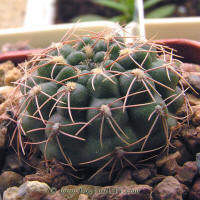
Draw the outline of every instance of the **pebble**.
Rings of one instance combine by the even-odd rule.
[[[1,87],[3,85],[13,85],[13,82],[17,81],[20,77],[21,79],[22,74],[19,69],[15,67],[15,66],[11,61],[7,61],[7,62],[0,64],[0,73],[1,77],[0,79],[0,83]]]
[[[49,194],[50,190],[50,187],[45,183],[40,182],[36,181],[29,181],[31,182],[26,182],[19,187],[18,195],[24,198],[24,200],[41,200],[39,199],[43,197],[48,194]]]
[[[148,179],[152,177],[152,174],[151,169],[147,168],[143,168],[143,169],[134,170],[132,173],[132,176],[134,180],[138,183],[143,183]]]
[[[193,182],[195,176],[196,176],[198,172],[197,163],[194,161],[190,161],[186,162],[183,166],[178,168],[177,173],[175,176],[179,181],[180,182],[184,184],[188,184],[192,183],[192,180]]]
[[[200,77],[199,72],[191,72],[193,73],[188,72],[186,76],[188,77],[186,79],[192,87],[198,92],[200,91]]]
[[[200,124],[200,106],[194,113],[192,118],[192,122],[194,126],[199,126]]]
[[[89,200],[88,195],[84,194],[80,194],[78,198],[78,200]]]
[[[197,167],[199,175],[200,175],[200,152],[196,154],[196,159]]]
[[[172,143],[172,145],[176,147],[177,151],[179,152],[179,156],[176,159],[176,160],[179,166],[180,164],[181,166],[186,162],[193,159],[193,155],[189,152],[184,144],[179,140],[174,140]]]
[[[42,170],[38,171],[38,172],[34,174],[26,175],[24,179],[26,181],[36,181],[43,182],[47,184],[52,184],[53,180],[51,175],[47,173],[43,170]]]
[[[121,174],[120,172],[120,177],[115,181],[114,185],[122,185],[120,186],[125,185],[127,186],[134,185],[137,183],[132,179],[132,171],[128,169],[124,170]]]
[[[41,200],[50,193],[50,188],[47,184],[36,181],[35,181],[26,182],[19,187],[14,186],[6,189],[3,194],[3,200]],[[63,199],[56,199],[59,200],[65,200]]]
[[[189,196],[189,200],[200,200],[200,177],[196,179],[190,191]]]
[[[3,126],[1,127],[0,128],[0,148],[4,148],[6,143],[6,140],[7,136],[6,138],[7,131],[7,127]]]
[[[185,144],[191,153],[192,152],[194,154],[199,152],[200,150],[200,132],[198,132],[196,128],[192,127],[185,127],[181,132],[181,134],[183,138]]]
[[[13,83],[17,81],[17,80],[21,78],[22,75],[19,69],[15,67],[14,68],[8,71],[5,75],[4,80],[4,84],[7,85],[13,85]]]
[[[60,190],[60,194],[61,192],[62,196],[69,200],[77,200],[79,198],[80,194],[83,194],[88,195],[88,196],[91,200],[91,197],[97,192],[95,191],[99,191],[101,188],[100,186],[88,185],[66,185],[68,186],[63,186]]]
[[[20,186],[18,185],[22,184],[23,180],[23,177],[17,173],[12,171],[7,171],[3,172],[0,176],[0,192],[2,192],[8,188],[11,187],[16,186]]]
[[[150,186],[146,185],[133,185],[131,186],[111,186],[103,187],[92,196],[92,200],[131,200],[148,200],[152,199],[152,189]]]
[[[42,198],[42,200],[68,200],[59,192],[61,191],[58,191],[52,194],[49,194]]]
[[[21,199],[17,197],[19,196],[17,196],[19,188],[15,186],[13,187],[11,187],[5,190],[3,194],[3,200],[21,200]]]
[[[175,175],[176,172],[179,166],[177,163],[176,159],[172,159],[167,161],[166,162],[161,169],[162,174],[166,175],[167,176],[171,176]]]
[[[16,156],[16,153],[12,153],[14,154],[8,154],[6,157],[5,163],[4,166],[5,169],[16,170],[20,170],[18,169],[23,168],[24,163]]]
[[[182,196],[183,192],[181,185],[177,179],[172,176],[168,176],[154,188],[153,193],[153,199],[156,200],[182,200]]]
[[[189,187],[184,184],[180,183],[182,188],[183,194],[182,193],[183,199],[187,199],[188,195],[190,190]]]
[[[192,87],[198,92],[200,88],[200,80],[199,69],[199,65],[195,64],[184,63],[180,66],[181,68],[183,73],[182,74],[183,76]],[[184,85],[189,86],[183,81],[182,81]]]
[[[183,63],[185,62],[181,63],[180,68],[181,68],[183,72],[200,72],[200,65],[191,63]]]
[[[1,86],[0,89],[0,95],[1,99],[0,103],[2,103],[11,96],[9,95],[14,92],[15,89],[16,91],[16,88],[12,86]]]
[[[158,175],[160,174],[157,175],[154,177],[146,181],[145,184],[149,185],[149,186],[153,187],[162,181],[163,181],[166,176],[162,175]]]
[[[21,95],[21,92],[20,91],[16,91],[16,88],[11,86],[3,86],[1,87],[0,88],[0,96],[4,98],[4,100],[5,101],[1,102],[0,107],[0,115],[4,114],[6,110],[12,109],[11,108],[11,106],[15,106],[19,104],[19,100]],[[12,98],[10,98],[10,95],[12,95]]]

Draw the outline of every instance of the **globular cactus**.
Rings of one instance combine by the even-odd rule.
[[[114,33],[96,34],[85,36],[73,41],[66,41],[54,44],[27,62],[24,71],[24,76],[18,83],[18,87],[23,95],[18,113],[18,130],[29,139],[31,144],[37,144],[42,152],[46,161],[54,159],[64,163],[75,170],[81,167],[88,166],[97,170],[96,174],[104,169],[108,169],[113,172],[121,167],[129,165],[134,167],[137,162],[153,157],[161,152],[168,151],[170,145],[171,127],[176,126],[177,120],[175,113],[184,102],[184,92],[178,85],[181,75],[178,71],[177,62],[172,59],[172,54],[167,54],[162,46],[148,42],[136,40],[127,44],[122,36]],[[157,52],[163,52],[165,56],[160,56]]]

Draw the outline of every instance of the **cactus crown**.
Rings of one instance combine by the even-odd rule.
[[[163,47],[150,42],[141,43],[136,41],[127,44],[122,36],[114,33],[110,34],[100,33],[82,37],[74,42],[66,41],[53,44],[39,55],[32,58],[27,63],[25,76],[18,82],[17,89],[21,89],[22,99],[18,113],[18,130],[30,140],[29,144],[37,144],[43,153],[46,160],[56,159],[61,162],[65,162],[69,167],[79,169],[80,166],[89,166],[95,169],[99,169],[95,175],[103,170],[111,169],[111,173],[127,165],[135,166],[137,162],[150,158],[168,149],[170,145],[170,128],[177,125],[176,111],[184,102],[184,93],[178,85],[182,75],[173,67],[174,63],[172,57],[168,62],[157,53],[162,51],[167,58]]]

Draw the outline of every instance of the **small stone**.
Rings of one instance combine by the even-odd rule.
[[[176,147],[177,151],[179,152],[179,156],[176,159],[176,160],[178,164],[178,165],[182,165],[189,160],[192,160],[193,159],[193,155],[189,152],[184,144],[179,140],[174,140],[172,143],[172,145]]]
[[[53,177],[60,176],[64,174],[65,170],[64,166],[62,164],[55,160],[53,160],[52,163],[52,167],[50,169],[50,173]]]
[[[6,61],[8,62],[5,62],[1,64],[0,65],[0,86],[3,86],[4,84],[4,79],[5,75],[8,71],[13,69],[15,67],[13,63],[10,61]]]
[[[22,198],[24,200],[39,200],[50,193],[50,187],[45,183],[40,182],[36,181],[29,181],[27,182],[26,182],[19,187],[18,194],[18,198]]]
[[[192,127],[188,127],[184,128],[181,132],[181,134],[186,145],[189,150],[190,151],[195,154],[196,152],[197,154],[200,150],[200,133],[196,128]]]
[[[178,168],[176,176],[175,176],[181,183],[188,184],[192,183],[192,182],[194,178],[197,174],[198,171],[196,162],[192,161],[188,161],[190,162],[186,162],[183,166]]]
[[[200,77],[199,72],[194,72],[190,73],[189,71],[187,78],[187,79],[191,86],[193,86],[194,89],[198,91],[196,92],[200,91]]]
[[[148,200],[152,199],[152,189],[150,186],[146,185],[134,185],[130,186],[109,186],[100,188],[100,190],[97,190],[93,196],[92,195],[92,200],[130,200]]]
[[[189,63],[184,62],[182,63],[181,63],[180,67],[183,71],[190,72],[200,72],[200,65],[199,64]]]
[[[17,187],[11,187],[7,189],[6,189],[3,194],[3,200],[20,200],[18,197],[18,192],[19,188]]]
[[[199,69],[197,70],[196,71],[197,67],[198,66],[199,68],[199,65],[195,65],[195,67],[193,64],[193,66],[189,64],[186,63],[181,66],[181,67],[183,71],[183,73],[182,74],[185,80],[198,92],[199,92],[200,86],[200,80]],[[184,86],[188,87],[188,84],[184,81],[182,81],[182,82]]]
[[[0,83],[1,87],[3,85],[13,85],[15,81],[16,82],[20,77],[21,79],[22,74],[18,68],[16,67],[15,66],[11,61],[7,61],[7,62],[0,64],[0,73],[1,77],[0,79]]]
[[[181,185],[177,179],[176,179],[172,176],[168,176],[154,188],[153,193],[153,199],[156,200],[182,200],[182,196],[183,192]]]
[[[200,198],[200,178],[198,178],[194,183],[190,191],[189,196],[189,200],[199,200]]]
[[[12,170],[18,170],[23,167],[23,162],[19,159],[18,158],[15,153],[13,154],[8,154],[6,157],[4,168],[6,169],[8,168]]]
[[[200,153],[197,153],[196,155],[196,159],[197,167],[199,175],[200,175]]]
[[[25,176],[24,181],[36,181],[43,182],[47,184],[51,185],[53,181],[53,178],[50,174],[43,170],[39,170],[39,171],[36,172],[38,173],[27,175]]]
[[[47,195],[43,198],[41,199],[44,200],[68,200],[59,192],[61,191],[58,191],[53,194],[49,194]]]
[[[145,184],[149,185],[149,186],[153,187],[162,181],[163,181],[166,176],[162,175],[156,175],[156,176],[146,181]]]
[[[182,195],[183,199],[187,199],[189,193],[189,189],[185,184],[181,184],[180,182],[182,188],[183,194]]]
[[[17,89],[15,87],[11,86],[2,86],[1,88],[0,86],[0,90],[1,102],[2,103],[7,99],[9,98],[11,93],[12,93]]]
[[[66,185],[68,186],[63,186],[60,190],[60,194],[61,192],[62,196],[69,200],[76,200],[78,199],[80,194],[83,194],[88,195],[89,198],[91,199],[91,198],[95,193],[95,192],[100,190],[102,188],[98,186],[88,185]]]
[[[184,63],[181,63],[180,67],[183,72],[200,72],[200,65],[196,64],[187,63],[183,62]]]
[[[78,198],[78,200],[88,200],[88,198],[89,200],[88,195],[84,194],[80,194]]]
[[[192,110],[195,112],[196,109],[199,109],[200,101],[200,99],[196,96],[192,94],[189,94],[188,92],[187,96],[189,103],[192,107]]]
[[[134,185],[137,183],[133,180],[132,179],[132,175],[131,177],[132,171],[127,169],[125,170],[121,173],[120,172],[120,176],[114,185],[122,185],[120,186],[125,185],[127,186]]]
[[[156,161],[156,166],[159,167],[163,166],[165,163],[171,160],[176,160],[179,156],[180,158],[180,152],[178,151],[174,153],[163,157],[160,159]]]
[[[7,85],[13,85],[14,83],[15,82],[19,79],[21,78],[22,74],[19,69],[15,67],[16,68],[12,68],[14,69],[8,71],[5,75],[4,80],[4,84]]]
[[[3,126],[4,127],[0,127],[0,148],[4,148],[6,141],[7,127]]]
[[[138,183],[143,183],[152,176],[151,170],[148,168],[144,168],[142,169],[134,170],[132,174],[133,179]]]
[[[22,184],[23,180],[23,177],[17,173],[12,171],[7,171],[3,172],[0,176],[0,192],[2,192],[8,188],[11,187],[16,186],[20,186],[18,185]]]
[[[0,105],[0,115],[6,114],[5,113],[5,111],[11,109],[11,106],[13,110],[14,106],[18,105],[20,100],[21,94],[21,92],[16,90],[16,88],[11,86],[2,86],[4,87],[0,87],[0,94],[2,98],[3,96],[4,100]],[[11,93],[12,94],[16,94],[11,97],[13,98],[10,98]],[[1,81],[0,79],[0,83],[1,85]]]
[[[199,109],[195,111],[192,118],[192,122],[194,126],[199,126],[200,124],[200,107]]]
[[[161,170],[162,174],[166,175],[167,176],[171,176],[175,174],[179,166],[177,163],[176,159],[170,159],[172,160],[168,160],[163,166]]]

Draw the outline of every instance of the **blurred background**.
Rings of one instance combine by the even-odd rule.
[[[77,21],[77,19],[88,20],[95,20],[95,18],[108,19],[115,21],[119,21],[121,23],[127,23],[133,20],[134,10],[133,8],[134,0],[57,0],[56,11],[56,15],[55,22],[58,23],[68,21]],[[144,0],[144,5],[145,17],[148,18],[174,17],[185,16],[196,16],[200,15],[200,0]],[[72,10],[77,11],[72,13]]]
[[[126,24],[131,21],[132,21],[134,13],[133,4],[134,6],[134,0],[6,0],[0,0],[0,29],[5,29],[9,28],[22,27],[25,25],[34,26],[34,20],[39,20],[36,22],[41,24],[42,20],[46,20],[50,24],[68,23],[70,22],[83,21],[106,20],[117,21],[121,24]],[[145,18],[153,18],[172,17],[195,16],[200,16],[200,0],[144,0],[144,4]],[[52,19],[45,19],[46,15],[47,17]]]
[[[1,29],[4,28],[18,27],[23,26],[24,20],[25,15],[26,11],[27,0],[0,0],[0,27]]]

